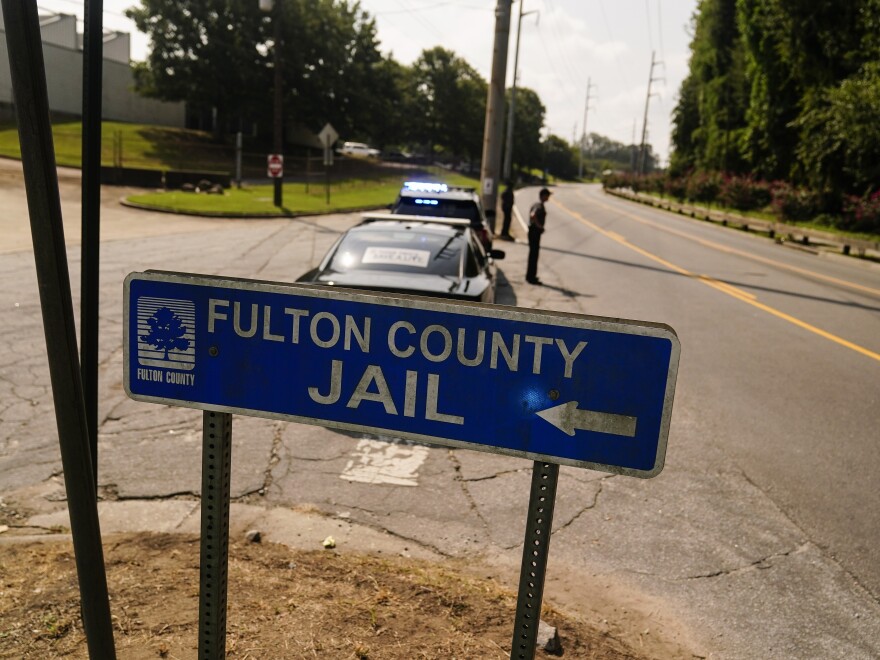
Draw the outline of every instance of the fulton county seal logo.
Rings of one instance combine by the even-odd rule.
[[[195,367],[195,307],[193,301],[150,297],[140,297],[137,302],[137,350],[138,362],[141,366],[190,371]]]

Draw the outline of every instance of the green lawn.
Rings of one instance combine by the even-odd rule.
[[[318,180],[311,184],[307,193],[303,183],[284,184],[284,208],[278,210],[273,203],[273,186],[267,185],[227,190],[222,196],[175,191],[137,195],[128,198],[134,203],[165,211],[240,216],[284,216],[380,207],[391,204],[405,179],[417,179],[446,182],[451,185],[479,188],[479,180],[437,167],[420,167],[421,173],[403,172],[390,176],[377,167],[368,166],[354,169],[349,179],[332,181],[328,204],[323,182]],[[185,170],[229,172],[234,168],[234,147],[217,142],[206,132],[118,122],[104,122],[102,126],[102,165],[160,170]],[[53,122],[53,137],[57,165],[80,167],[82,133],[80,120]],[[19,136],[15,125],[0,125],[0,156],[20,158]],[[265,176],[265,153],[246,153],[250,159],[251,176]]]
[[[269,185],[248,187],[241,189],[232,188],[219,195],[174,191],[131,196],[127,201],[154,209],[182,213],[227,215],[234,216],[270,216],[303,215],[381,207],[391,204],[400,190],[404,177],[375,180],[347,181],[331,185],[329,205],[327,201],[324,184],[310,184],[308,194],[303,183],[291,183],[283,185],[283,209],[278,209],[273,205],[273,187]],[[452,185],[464,185],[476,187],[477,181],[458,175],[443,175],[436,178]]]
[[[208,132],[109,121],[102,124],[102,164],[108,166],[116,165],[149,169],[213,170],[228,171],[234,161],[234,150],[230,147],[213,142]],[[54,122],[52,127],[57,165],[80,167],[82,134],[80,120]],[[0,126],[0,156],[20,158],[19,136],[15,125],[5,124]]]

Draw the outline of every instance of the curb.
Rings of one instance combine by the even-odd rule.
[[[247,530],[258,530],[266,542],[279,543],[298,550],[321,550],[323,540],[332,535],[336,542],[336,551],[360,554],[374,554],[440,561],[444,556],[417,542],[401,537],[389,532],[352,521],[348,512],[341,512],[334,516],[310,510],[301,510],[284,507],[269,507],[231,502],[229,537],[244,539]],[[201,506],[198,500],[120,500],[98,502],[98,508],[102,538],[106,540],[109,535],[138,533],[199,534],[201,527]],[[62,509],[51,513],[35,515],[28,519],[27,527],[64,530],[43,534],[0,535],[0,547],[16,543],[61,541],[71,539],[68,509]]]
[[[295,212],[287,213],[230,213],[175,210],[160,207],[156,207],[131,201],[126,198],[121,198],[119,202],[122,206],[135,209],[175,215],[179,215],[195,217],[239,219],[270,219],[275,218],[284,219],[365,212],[386,209],[387,205],[336,209],[324,211]]]

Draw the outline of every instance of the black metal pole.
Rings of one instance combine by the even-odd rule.
[[[53,143],[38,13],[36,1],[2,0],[2,4],[20,141],[51,382],[79,584],[83,622],[90,657],[94,660],[114,660],[115,654],[105,572],[81,378],[77,356],[77,344]]]
[[[533,468],[528,515],[526,527],[514,630],[510,658],[514,660],[533,660],[535,654],[552,525],[558,479],[559,465],[550,463],[535,461]]]
[[[276,154],[283,155],[283,113],[282,38],[282,0],[275,0],[275,13],[273,18],[274,28],[274,123],[274,150]],[[274,205],[280,209],[283,205],[283,175],[274,179]]]
[[[103,0],[84,0],[82,150],[81,301],[80,318],[80,360],[93,471],[96,489],[98,476],[98,378],[100,219],[101,129],[102,116]]]
[[[204,411],[203,417],[200,565],[199,660],[221,660],[226,657],[225,650],[227,603],[231,452],[232,414]]]

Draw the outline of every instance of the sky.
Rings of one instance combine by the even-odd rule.
[[[537,91],[546,108],[545,124],[549,132],[570,141],[583,132],[586,108],[586,132],[595,132],[625,144],[640,142],[653,52],[655,58],[646,136],[663,163],[670,152],[671,114],[677,102],[680,85],[687,73],[690,40],[689,25],[699,0],[518,0],[514,1],[509,45],[507,87],[512,84],[519,10],[523,2],[517,84]],[[496,0],[360,0],[361,8],[376,18],[381,50],[403,64],[411,64],[424,49],[440,45],[453,51],[474,67],[487,81],[491,78]],[[104,29],[128,31],[132,34],[132,59],[145,59],[150,43],[123,15],[125,8],[135,3],[131,0],[104,0]],[[82,0],[37,0],[40,9],[82,15]],[[586,104],[589,83],[590,103]]]

